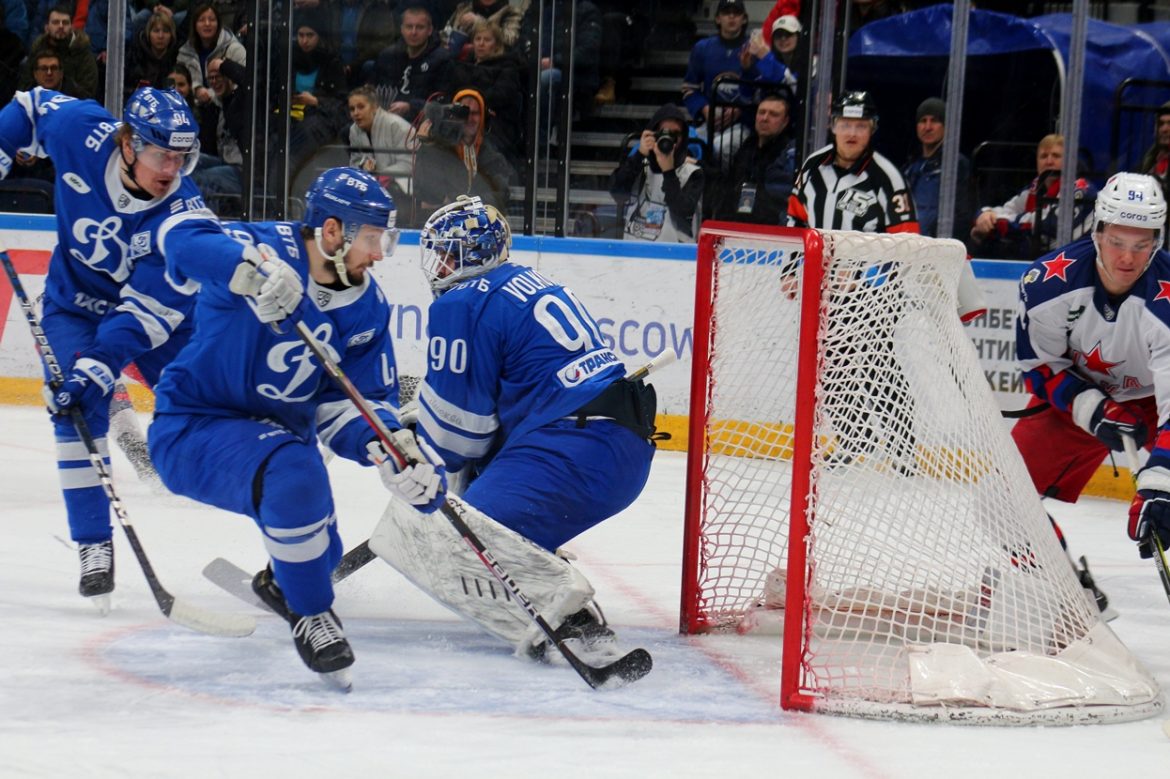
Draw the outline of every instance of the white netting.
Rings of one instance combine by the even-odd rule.
[[[1076,580],[1008,434],[956,312],[955,294],[965,255],[961,243],[915,237],[825,232],[825,284],[819,295],[819,333],[803,335],[804,348],[817,349],[818,377],[810,418],[814,429],[808,515],[810,524],[801,690],[828,708],[864,714],[875,703],[884,716],[910,703],[1044,709],[1059,705],[1160,706],[1157,686],[1110,634]],[[802,338],[792,261],[802,246],[799,239],[734,235],[717,244],[706,405],[693,398],[692,414],[706,419],[704,465],[699,495],[697,596],[690,625],[750,629],[762,609],[783,608],[791,487],[797,354]],[[1038,659],[1032,673],[1052,684],[1084,644],[1115,646],[1110,662],[1134,669],[1124,680],[1085,681],[1087,698],[1065,690],[1020,703],[1010,675],[993,671],[1006,655]],[[938,673],[964,672],[937,691]]]

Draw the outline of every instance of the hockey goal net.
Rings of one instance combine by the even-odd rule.
[[[827,232],[708,223],[700,233],[691,396],[681,628],[687,634],[721,630],[750,633],[783,626],[782,706],[886,718],[1022,724],[1136,719],[1161,710],[1159,686],[1100,619],[1072,571],[1003,422],[955,306],[966,251],[960,243],[917,236]]]

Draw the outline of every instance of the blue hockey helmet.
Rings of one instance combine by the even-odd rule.
[[[189,174],[198,162],[200,145],[198,138],[199,129],[194,117],[184,98],[174,89],[163,90],[152,87],[141,87],[134,92],[125,105],[122,121],[132,130],[132,144],[136,155],[143,163],[156,170],[164,170],[168,163],[177,165],[182,173]],[[154,146],[159,150],[152,154],[148,149]]]
[[[506,220],[494,206],[486,204],[478,197],[460,195],[455,201],[437,210],[425,223],[420,234],[421,265],[433,292],[436,296],[456,283],[483,274],[507,260],[511,245],[511,230]]]
[[[306,211],[303,222],[315,231],[316,245],[325,257],[333,262],[342,283],[348,286],[354,285],[345,268],[345,258],[362,227],[368,226],[380,229],[379,242],[383,257],[393,255],[398,242],[399,235],[396,225],[397,210],[392,198],[375,178],[368,173],[354,168],[338,167],[323,172],[311,185],[305,195]],[[344,243],[337,253],[331,254],[324,250],[321,242],[323,226],[330,217],[339,220],[343,226]]]

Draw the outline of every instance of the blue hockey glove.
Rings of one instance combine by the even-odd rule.
[[[105,400],[114,387],[116,377],[106,364],[95,359],[82,357],[76,361],[70,374],[62,384],[54,390],[50,385],[43,388],[43,395],[49,410],[52,414],[67,415],[76,407],[83,411],[94,408]]]
[[[1123,437],[1131,437],[1138,448],[1144,447],[1149,435],[1143,416],[1129,404],[1113,401],[1098,390],[1091,389],[1081,393],[1074,398],[1072,411],[1075,422],[1113,451],[1124,451],[1125,447]]]
[[[432,513],[442,505],[445,499],[446,483],[446,470],[442,458],[423,440],[417,439],[409,429],[399,429],[390,435],[395,448],[405,456],[406,464],[400,468],[397,459],[387,452],[380,440],[375,439],[367,444],[368,459],[377,467],[384,485],[391,493],[410,504],[423,514]]]

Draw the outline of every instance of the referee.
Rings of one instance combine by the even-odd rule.
[[[834,137],[833,143],[810,154],[802,166],[788,204],[788,226],[872,232],[919,232],[913,201],[903,178],[897,167],[870,147],[878,118],[875,103],[868,92],[847,92],[833,104],[831,131]]]
[[[852,275],[852,283],[838,284],[829,297],[830,316],[824,344],[825,360],[821,379],[826,389],[825,411],[836,432],[835,443],[824,460],[828,469],[859,464],[908,476],[917,473],[912,394],[895,352],[895,335],[905,310],[899,275],[893,263],[865,268],[851,258],[835,258],[836,274]],[[802,166],[788,204],[788,226],[830,230],[920,233],[912,199],[899,169],[870,147],[878,117],[873,99],[867,92],[848,92],[834,103],[832,118],[833,144],[811,154]]]

